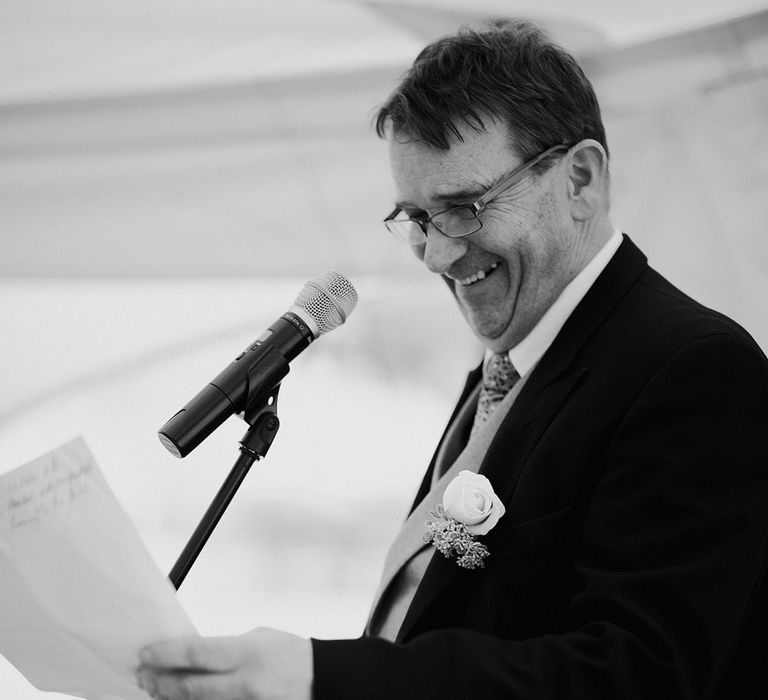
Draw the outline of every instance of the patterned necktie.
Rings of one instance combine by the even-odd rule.
[[[508,353],[500,354],[494,354],[485,365],[483,372],[483,381],[478,400],[478,404],[470,437],[474,435],[477,431],[487,420],[496,407],[504,398],[520,377],[509,358]]]

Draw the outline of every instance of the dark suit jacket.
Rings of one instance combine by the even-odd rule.
[[[462,570],[451,560],[435,555],[416,594],[395,644],[378,639],[313,641],[316,699],[400,698],[481,699],[765,698],[768,694],[768,576],[768,361],[747,333],[731,320],[692,301],[648,266],[644,256],[627,238],[547,351],[499,429],[480,468],[506,504],[506,515],[483,540],[491,552],[485,570]],[[431,465],[416,501],[428,491]],[[478,381],[477,371],[469,379],[465,393]]]

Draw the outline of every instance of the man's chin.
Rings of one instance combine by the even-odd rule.
[[[498,353],[505,352],[514,346],[514,334],[508,323],[499,323],[501,322],[489,323],[488,321],[480,322],[473,319],[465,314],[465,317],[477,338],[485,347],[493,352]]]
[[[493,352],[499,353],[504,352],[515,345],[514,330],[510,327],[511,319],[507,318],[490,318],[474,312],[469,309],[456,290],[456,282],[443,274],[442,278],[449,288],[457,303],[465,320],[477,338],[485,347]]]

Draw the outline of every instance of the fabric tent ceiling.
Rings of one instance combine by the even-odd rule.
[[[579,52],[600,96],[612,151],[615,219],[668,271],[707,295],[714,285],[728,307],[765,290],[766,245],[759,233],[768,214],[766,161],[768,13],[747,14],[756,3],[664,3],[665,10],[589,2],[577,13],[553,2],[535,5],[481,1],[471,17],[455,2],[259,4],[260,22],[252,3],[229,3],[233,16],[207,9],[207,29],[201,30],[192,13],[175,6],[117,3],[99,14],[91,4],[50,2],[50,17],[28,21],[31,9],[19,2],[6,4],[5,33],[19,30],[4,51],[61,33],[60,48],[81,40],[87,48],[74,51],[80,82],[56,80],[56,46],[36,49],[50,62],[26,66],[17,56],[0,87],[0,212],[0,276],[242,276],[282,274],[337,268],[349,274],[412,275],[419,267],[383,234],[379,221],[392,199],[384,144],[371,133],[370,116],[424,40],[459,22],[499,14],[501,8],[540,19],[557,39]],[[105,55],[87,60],[89,41]],[[150,48],[141,51],[136,37],[143,33]],[[111,37],[118,50],[105,50]],[[165,45],[168,61],[157,57]]]

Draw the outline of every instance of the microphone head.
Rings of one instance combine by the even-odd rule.
[[[356,305],[358,299],[356,290],[348,279],[339,273],[331,271],[305,283],[294,303],[293,310],[298,311],[300,316],[307,321],[315,338],[343,324]]]

